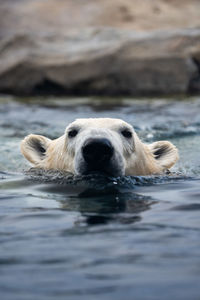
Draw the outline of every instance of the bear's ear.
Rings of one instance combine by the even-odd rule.
[[[45,157],[47,149],[51,142],[51,140],[43,136],[30,134],[26,137],[25,138],[21,143],[21,151],[23,155],[24,155],[26,159],[35,165],[39,164]]]
[[[172,167],[176,162],[179,158],[178,151],[176,147],[171,143],[167,141],[157,141],[159,142],[155,142],[149,145],[148,146],[150,150],[159,164],[163,169],[164,170]]]

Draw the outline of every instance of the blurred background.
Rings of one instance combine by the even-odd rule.
[[[99,0],[0,0],[0,92],[23,95],[53,94],[104,95],[155,95],[199,93],[200,89],[200,0],[192,0]]]

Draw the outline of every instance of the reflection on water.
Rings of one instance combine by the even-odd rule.
[[[200,163],[199,158],[200,134],[200,100],[195,98],[184,101],[158,100],[144,101],[122,99],[114,106],[115,99],[107,99],[102,107],[98,99],[92,99],[92,103],[87,104],[87,99],[77,99],[80,105],[74,106],[74,100],[48,99],[37,100],[27,99],[23,102],[17,101],[7,98],[0,101],[0,145],[1,149],[0,164],[0,270],[1,278],[0,282],[1,298],[17,300],[37,299],[115,299],[160,300],[164,299],[199,300],[200,250],[200,192],[199,185]],[[82,177],[33,169],[24,175],[21,170],[29,168],[19,152],[19,143],[23,136],[31,132],[43,134],[53,138],[62,134],[67,123],[78,117],[93,116],[118,117],[135,125],[139,135],[146,141],[152,141],[159,138],[170,139],[180,149],[181,159],[174,171],[179,172],[168,176],[106,178],[94,175]]]

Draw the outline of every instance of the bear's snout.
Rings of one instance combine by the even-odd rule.
[[[114,149],[111,143],[108,139],[104,138],[91,138],[85,142],[82,148],[82,155],[86,164],[87,164],[87,169],[91,171],[103,171],[105,168],[109,163],[114,153]]]

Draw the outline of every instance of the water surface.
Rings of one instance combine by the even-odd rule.
[[[26,300],[41,299],[91,299],[160,300],[164,299],[199,300],[200,290],[200,172],[199,148],[200,144],[200,98],[196,97],[188,99],[145,99],[141,100],[125,99],[101,99],[94,98],[86,99],[73,98],[63,99],[16,99],[3,96],[0,100],[0,224],[0,290],[2,299]],[[153,177],[95,178],[87,177],[69,181],[61,180],[56,184],[56,177],[52,183],[43,176],[27,176],[22,172],[30,167],[20,154],[19,147],[20,140],[29,133],[43,134],[53,139],[62,135],[67,124],[78,117],[110,117],[121,118],[132,124],[143,141],[150,142],[160,139],[169,139],[179,148],[181,159],[174,169],[176,176],[162,177]]]

